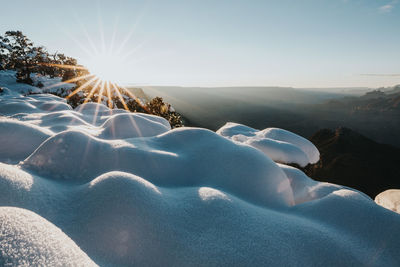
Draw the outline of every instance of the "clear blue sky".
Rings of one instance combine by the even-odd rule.
[[[38,45],[44,45],[50,52],[59,51],[77,58],[83,63],[89,65],[95,64],[86,51],[102,50],[102,29],[106,51],[111,45],[114,31],[115,35],[111,56],[117,58],[112,70],[118,73],[120,81],[127,83],[194,86],[269,85],[308,87],[365,86],[371,87],[388,86],[400,83],[400,48],[400,1],[380,0],[315,0],[237,1],[233,0],[195,1],[188,0],[174,1],[70,1],[58,1],[44,0],[26,1],[16,0],[3,3],[0,19],[0,29],[2,33],[11,29],[20,29]],[[117,49],[129,32],[133,32],[118,56]],[[94,42],[92,47],[86,35]]]

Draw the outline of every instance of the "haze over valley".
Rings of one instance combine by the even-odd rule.
[[[325,128],[334,129],[340,127],[348,127],[378,142],[400,146],[400,106],[399,102],[400,94],[399,87],[375,89],[369,88],[339,88],[301,89],[282,87],[230,87],[218,88],[172,87],[152,86],[143,88],[146,94],[153,96],[157,95],[161,96],[174,106],[174,108],[184,116],[187,125],[207,128],[215,130],[222,126],[227,120],[245,124],[258,129],[269,127],[277,127],[287,129],[301,134],[306,137],[311,137],[317,130]]]

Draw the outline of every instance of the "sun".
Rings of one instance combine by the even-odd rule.
[[[126,70],[126,66],[125,61],[123,56],[117,54],[112,51],[102,52],[95,53],[88,59],[83,62],[84,66],[90,71],[90,73],[94,75],[101,80],[105,82],[110,82],[121,83],[123,74]]]
[[[111,110],[113,108],[112,99],[113,97],[117,97],[120,101],[125,109],[129,111],[129,109],[123,97],[124,94],[135,100],[139,105],[146,109],[132,92],[123,86],[119,82],[125,67],[126,68],[124,57],[118,56],[118,53],[108,52],[99,53],[97,51],[91,55],[90,59],[84,61],[84,66],[52,64],[45,63],[41,65],[44,65],[52,66],[60,68],[78,70],[83,70],[88,73],[74,78],[51,85],[44,89],[47,89],[67,83],[73,83],[80,82],[80,86],[67,95],[66,99],[70,98],[82,91],[86,90],[88,92],[83,103],[89,102],[93,97],[97,97],[97,103],[101,103],[104,96],[107,101],[108,106]]]
[[[142,40],[137,45],[127,48],[127,45],[134,31],[134,27],[125,35],[123,39],[117,41],[115,32],[109,37],[105,37],[102,27],[100,27],[100,42],[95,42],[86,34],[88,45],[83,45],[79,40],[73,39],[86,55],[79,58],[81,65],[69,65],[42,63],[41,65],[53,66],[58,68],[71,69],[80,74],[77,77],[48,86],[44,89],[49,89],[67,83],[74,83],[78,86],[64,98],[68,99],[83,92],[85,98],[84,103],[91,101],[106,104],[110,109],[117,108],[113,103],[113,99],[117,98],[120,102],[125,110],[130,110],[126,101],[127,97],[134,100],[145,110],[147,109],[136,96],[127,88],[123,86],[124,80],[126,83],[126,74],[131,68],[133,62],[138,62],[137,58],[133,58],[145,42]]]

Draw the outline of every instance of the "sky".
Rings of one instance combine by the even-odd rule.
[[[63,1],[41,0],[29,1],[15,0],[3,2],[0,20],[0,35],[9,30],[21,30],[37,45],[43,45],[51,52],[59,52],[77,58],[79,62],[95,72],[124,84],[149,85],[206,86],[275,86],[310,87],[376,87],[400,84],[400,0],[300,0],[296,1],[278,0],[213,0],[195,0],[86,1]]]

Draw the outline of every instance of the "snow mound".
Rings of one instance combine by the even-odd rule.
[[[37,147],[49,137],[53,134],[49,131],[40,127],[28,123],[24,123],[17,120],[5,118],[0,118],[0,161],[17,162],[23,160],[29,156]]]
[[[318,160],[318,150],[304,138],[274,127],[259,131],[243,125],[228,123],[216,133],[202,128],[181,128],[172,130],[165,119],[150,115],[128,113],[122,110],[111,110],[102,104],[87,103],[72,111],[62,98],[46,95],[26,97],[16,94],[2,94],[0,98],[1,105],[15,105],[14,110],[0,110],[0,114],[6,117],[0,120],[0,265],[50,265],[153,266],[285,266],[289,265],[322,266],[396,266],[400,264],[400,246],[399,215],[381,207],[362,193],[342,186],[314,181],[298,169],[280,163],[294,163],[305,165]]]
[[[17,93],[21,94],[25,94],[29,92],[37,93],[41,93],[42,92],[39,88],[26,84],[22,83],[18,83],[16,80],[16,71],[8,70],[4,70],[0,71],[0,87],[7,88],[8,94],[17,94]]]
[[[311,142],[304,138],[288,131],[276,128],[268,128],[261,131],[254,129],[250,127],[235,123],[227,123],[217,131],[217,133],[236,142],[246,144],[258,149],[277,162],[289,164],[294,163],[300,165],[301,167],[318,162],[319,158],[319,152],[315,146]]]
[[[62,77],[57,77],[51,78],[38,74],[34,73],[32,74],[31,75],[31,80],[32,78],[34,84],[36,85],[40,83],[42,84],[42,88],[41,89],[43,93],[58,92],[62,89],[67,90],[73,89],[77,85],[74,83],[68,83],[62,82]]]
[[[238,150],[236,145],[210,131],[202,129],[177,129],[160,136],[120,141],[109,141],[96,138],[86,133],[77,131],[64,131],[49,138],[20,165],[43,176],[53,177],[52,179],[70,180],[79,183],[85,183],[106,172],[114,170],[118,170],[137,174],[156,184],[166,186],[211,186],[235,193],[251,202],[263,205],[292,205],[292,193],[287,178],[277,165],[271,160],[265,157],[261,157],[258,151],[245,147]],[[183,162],[188,164],[193,163],[190,168],[181,168]],[[233,170],[229,177],[223,174],[228,169]],[[247,178],[249,170],[249,166],[253,167],[251,177]],[[223,155],[230,154],[230,160],[228,163]],[[213,153],[207,156],[211,148]],[[77,157],[82,160],[76,162]],[[187,147],[188,142],[191,146]]]
[[[24,97],[20,95],[8,95],[2,97],[0,101],[0,115],[13,115],[21,113],[39,113],[57,111],[67,110],[71,110],[71,108],[64,100],[60,101],[60,99],[55,100],[53,96],[48,95],[39,97],[34,95],[28,97]]]
[[[78,266],[97,266],[73,241],[58,228],[38,215],[28,210],[12,207],[0,207],[0,252],[0,266]]]
[[[166,132],[171,129],[170,125],[166,126],[166,125],[153,120],[153,116],[147,116],[139,115],[132,113],[124,113],[122,114],[118,114],[107,119],[102,126],[103,130],[100,137],[107,139],[122,139],[138,137],[142,137],[155,136]]]
[[[400,213],[400,190],[398,189],[389,189],[379,194],[375,197],[375,201],[377,204],[395,212]]]
[[[23,83],[16,82],[16,71],[10,70],[2,70],[0,73],[0,87],[7,88],[8,94],[17,94],[40,93],[58,92],[63,89],[68,90],[72,89],[77,85],[73,83],[66,83],[62,82],[60,77],[51,78],[35,73],[31,73],[31,78],[35,86],[40,83],[44,86],[41,88]]]
[[[76,111],[85,114],[92,114],[96,113],[96,115],[102,115],[105,113],[103,112],[108,112],[109,115],[113,114],[111,113],[110,113],[110,109],[108,109],[105,105],[92,102],[88,102],[78,106],[78,107],[75,108]],[[111,111],[112,112],[112,109]]]

